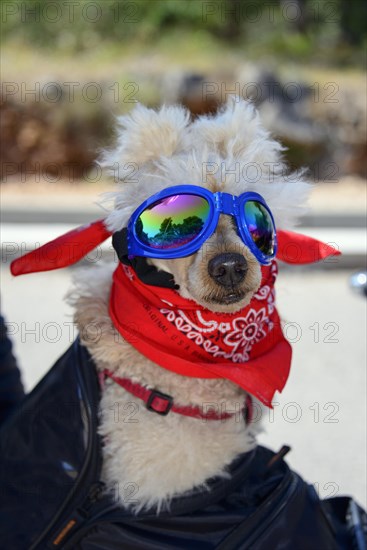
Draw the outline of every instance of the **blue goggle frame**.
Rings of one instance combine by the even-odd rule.
[[[130,259],[135,256],[147,257],[161,259],[173,259],[188,256],[199,250],[202,245],[214,232],[218,224],[220,214],[230,215],[235,218],[239,236],[260,263],[264,265],[269,265],[276,254],[277,248],[276,230],[273,216],[263,197],[255,192],[245,192],[239,196],[235,196],[228,193],[220,192],[213,193],[207,189],[193,185],[177,185],[165,189],[151,196],[136,209],[131,216],[128,223],[128,255]],[[210,209],[207,223],[193,240],[179,247],[170,249],[159,249],[151,247],[140,240],[136,231],[136,222],[143,211],[154,203],[162,199],[179,194],[187,194],[196,195],[207,200]],[[273,254],[269,255],[264,254],[256,245],[252,238],[246,222],[244,205],[248,201],[255,201],[261,204],[268,212],[272,221],[274,231],[273,238]]]

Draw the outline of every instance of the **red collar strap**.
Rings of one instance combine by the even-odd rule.
[[[218,413],[211,407],[206,413],[201,406],[179,406],[175,405],[172,397],[156,390],[150,390],[138,383],[133,382],[129,379],[116,376],[109,370],[104,370],[105,377],[109,377],[120,386],[133,395],[145,402],[147,409],[160,415],[165,416],[171,411],[177,414],[203,420],[225,420],[235,416],[238,412],[225,412]],[[243,414],[247,425],[252,422],[253,416],[253,405],[251,396],[247,393],[244,406],[239,412]]]

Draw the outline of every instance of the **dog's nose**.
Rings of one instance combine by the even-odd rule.
[[[248,268],[246,259],[241,255],[237,253],[222,253],[209,260],[208,269],[209,274],[215,282],[224,287],[232,287],[237,285],[242,282],[246,274]]]

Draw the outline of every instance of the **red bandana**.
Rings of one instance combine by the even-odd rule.
[[[203,378],[225,378],[237,384],[269,406],[276,390],[282,391],[289,373],[291,357],[291,346],[285,339],[281,329],[279,316],[274,305],[274,284],[277,272],[276,261],[271,266],[262,268],[263,276],[261,286],[249,305],[235,314],[214,313],[200,306],[196,302],[181,297],[175,290],[145,285],[137,277],[131,268],[119,265],[114,274],[110,300],[110,316],[119,333],[141,353],[162,367],[184,376]]]
[[[119,265],[114,274],[110,302],[110,315],[117,330],[141,353],[162,367],[184,376],[204,378],[224,378],[232,381],[270,407],[275,391],[282,391],[289,373],[291,357],[291,347],[285,339],[281,329],[279,316],[274,305],[274,284],[277,272],[276,261],[271,266],[262,268],[262,285],[246,308],[234,314],[219,314],[200,307],[196,302],[182,298],[176,291],[161,287],[145,285],[137,278],[132,269]],[[11,271],[15,275],[55,269],[73,264],[110,236],[110,232],[106,229],[103,219],[70,232],[12,262]],[[277,258],[288,263],[300,264],[313,262],[341,253],[330,246],[305,235],[284,231],[278,231],[278,247]]]

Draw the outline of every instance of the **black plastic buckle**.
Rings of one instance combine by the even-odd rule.
[[[173,405],[173,398],[170,396],[166,394],[160,392],[156,390],[152,390],[152,391],[147,401],[146,406],[147,409],[160,415],[165,416],[169,413]],[[161,411],[155,409],[154,406],[154,401],[157,397],[161,399],[166,400],[167,404],[167,406],[165,410]]]

